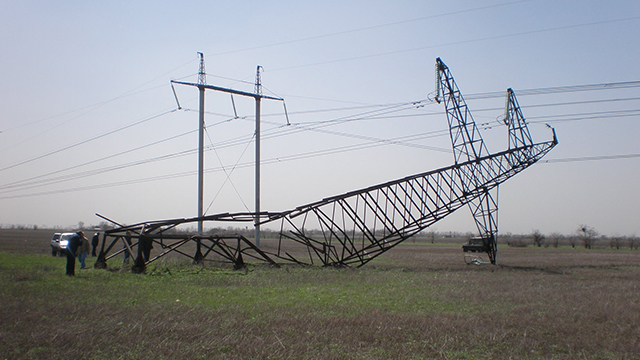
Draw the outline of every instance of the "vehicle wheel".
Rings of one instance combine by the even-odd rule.
[[[52,247],[51,254],[52,256],[56,256],[57,255],[57,251],[56,249]]]

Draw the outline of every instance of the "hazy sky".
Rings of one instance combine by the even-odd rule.
[[[640,30],[640,1],[529,0],[409,1],[23,1],[3,0],[0,7],[0,224],[76,227],[78,223],[99,224],[96,212],[122,223],[197,216],[197,88],[175,86],[182,109],[178,111],[169,80],[197,81],[198,51],[205,54],[207,83],[252,92],[257,64],[263,66],[264,93],[285,98],[290,126],[279,101],[262,101],[262,210],[282,211],[330,196],[445,166],[453,163],[443,106],[429,100],[434,88],[434,61],[439,56],[449,66],[478,124],[491,152],[507,149],[507,130],[495,120],[503,113],[505,89],[514,89],[536,142],[552,139],[545,122],[556,128],[560,144],[543,160],[500,186],[500,233],[558,232],[571,234],[583,223],[606,235],[640,235],[640,143]],[[235,112],[229,94],[207,91],[205,205],[208,214],[253,210],[254,100],[234,96]],[[436,231],[466,231],[476,229],[466,207],[435,226]]]

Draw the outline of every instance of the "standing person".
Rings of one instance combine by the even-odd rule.
[[[75,235],[70,238],[66,250],[67,263],[66,268],[66,276],[75,276],[75,261],[76,255],[78,248],[81,244],[83,237],[84,239],[84,234],[82,231],[78,231]]]
[[[149,261],[151,249],[153,249],[153,239],[144,235],[140,235],[139,240],[139,245],[137,245],[141,247],[144,261],[145,262]]]
[[[81,237],[81,243],[78,249],[78,258],[80,262],[81,266],[80,269],[84,269],[85,267],[85,260],[90,250],[90,245],[88,240],[83,234]]]
[[[94,257],[96,257],[96,250],[98,246],[99,242],[99,232],[96,232],[93,237],[91,243],[92,248],[91,252],[91,256]]]

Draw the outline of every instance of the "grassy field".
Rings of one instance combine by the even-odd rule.
[[[459,244],[405,243],[360,269],[343,269],[252,266],[243,272],[209,266],[194,266],[181,259],[151,263],[145,275],[132,274],[118,261],[109,262],[110,270],[85,269],[72,278],[64,276],[65,259],[49,256],[50,230],[0,230],[0,358],[5,359],[640,359],[640,251],[625,250],[553,248],[499,248],[497,266],[465,265]]]

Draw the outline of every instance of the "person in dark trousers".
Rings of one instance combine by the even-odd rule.
[[[143,236],[145,235],[140,235],[139,242],[139,247],[141,247],[142,251],[143,258],[145,262],[149,261],[151,249],[153,249],[153,240],[151,237]]]
[[[82,235],[81,240],[81,244],[78,249],[77,252],[77,256],[79,260],[81,265],[80,269],[84,269],[86,268],[85,261],[86,258],[89,253],[90,249],[90,245],[88,239]]]
[[[81,244],[84,237],[84,233],[82,231],[78,231],[69,241],[66,250],[67,263],[66,268],[66,276],[75,276],[75,268],[76,254],[78,249]]]
[[[94,257],[96,257],[96,250],[99,244],[99,234],[100,233],[96,232],[93,237],[91,243],[92,248],[91,252],[91,256]]]

